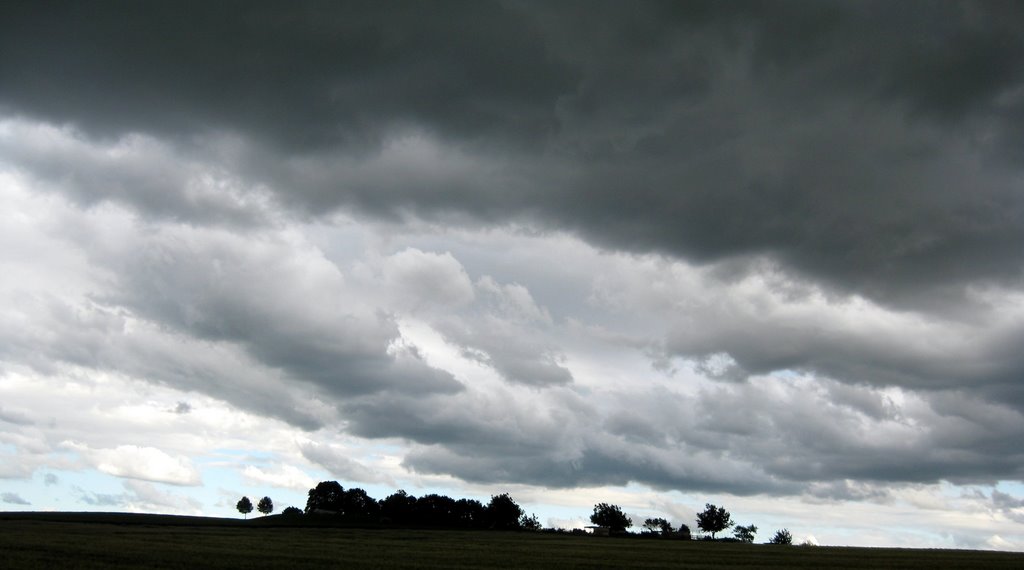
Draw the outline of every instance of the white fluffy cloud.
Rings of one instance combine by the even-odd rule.
[[[246,480],[251,483],[269,485],[273,487],[290,489],[305,492],[316,486],[316,481],[305,472],[291,465],[283,465],[267,469],[252,465],[247,465],[242,472]]]
[[[122,445],[115,448],[103,449],[94,449],[80,443],[70,441],[62,445],[67,449],[74,451],[85,457],[88,462],[101,472],[120,477],[187,486],[201,485],[200,474],[189,458],[183,455],[173,456],[153,447],[144,447],[132,445]]]

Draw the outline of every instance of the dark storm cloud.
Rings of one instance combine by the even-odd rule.
[[[103,294],[97,294],[84,308],[47,296],[25,294],[19,307],[33,326],[19,326],[17,320],[0,322],[1,357],[52,375],[60,362],[117,371],[156,381],[199,390],[306,428],[320,427],[320,422],[303,401],[302,386],[335,398],[392,390],[413,394],[454,393],[464,388],[450,374],[427,366],[414,350],[388,350],[400,334],[394,319],[354,301],[339,270],[316,252],[277,234],[235,236],[227,233],[175,225],[115,239],[102,247],[104,227],[85,224],[71,233],[92,246],[85,253],[96,266],[108,269],[114,277]],[[285,379],[300,380],[301,386],[289,386]]]
[[[887,495],[883,484],[929,484],[944,480],[968,484],[1020,478],[1024,459],[1016,443],[1024,429],[1024,416],[1010,409],[980,400],[962,392],[933,393],[898,404],[873,388],[816,379],[812,384],[774,385],[771,381],[726,385],[691,396],[660,388],[615,392],[616,407],[602,412],[560,391],[546,392],[547,402],[527,405],[504,397],[439,399],[394,398],[353,401],[345,406],[351,432],[367,437],[402,437],[420,444],[405,457],[405,466],[421,472],[451,474],[468,481],[492,484],[514,482],[556,487],[620,485],[635,481],[658,489],[681,489],[740,494],[803,494],[815,500],[883,500]]]
[[[309,461],[326,469],[332,476],[343,479],[367,482],[382,480],[380,475],[358,462],[345,456],[344,451],[332,449],[330,445],[325,445],[314,443],[300,444],[300,453]]]
[[[405,466],[487,483],[512,481],[562,487],[640,482],[654,487],[875,500],[885,495],[866,482],[988,481],[1021,477],[1024,393],[1019,316],[1000,320],[1001,305],[1020,289],[1024,259],[1024,202],[1019,191],[1024,140],[1024,9],[1015,2],[616,2],[270,3],[6,2],[0,9],[0,113],[14,118],[0,125],[0,160],[85,207],[110,201],[126,205],[149,223],[179,222],[130,234],[132,247],[100,251],[111,242],[69,225],[60,231],[88,247],[89,262],[104,269],[107,289],[83,307],[36,295],[11,308],[33,317],[0,325],[0,357],[51,373],[56,361],[114,370],[207,393],[310,430],[324,425],[288,381],[298,379],[341,409],[349,434],[416,442]],[[668,331],[649,344],[665,364],[677,355],[700,362],[699,371],[729,382],[695,396],[620,386],[606,407],[581,401],[589,388],[562,359],[551,318],[528,297],[523,317],[488,309],[463,320],[476,295],[512,303],[514,289],[471,280],[452,255],[418,254],[455,271],[438,283],[398,273],[410,313],[431,298],[453,316],[428,325],[513,384],[545,388],[533,401],[463,385],[410,350],[396,350],[400,322],[349,290],[338,268],[300,240],[259,231],[276,223],[258,203],[267,193],[282,208],[313,217],[339,212],[470,226],[521,223],[529,229],[569,231],[602,248],[657,254],[720,270],[717,288],[769,274],[756,264],[768,259],[787,282],[766,287],[798,302],[772,313],[777,298],[714,298],[714,287],[697,287],[653,312]],[[782,370],[807,372],[814,385],[772,389],[750,377]],[[306,447],[304,457],[339,474],[360,472],[331,448]],[[86,503],[124,504],[125,496],[82,494]],[[208,357],[180,363],[183,345]],[[901,385],[905,403],[877,390]],[[1017,508],[1011,499],[992,495],[997,509]],[[192,342],[174,345],[145,326]],[[0,419],[19,424],[20,415],[0,409]],[[35,119],[58,127],[33,131]]]
[[[522,16],[493,2],[400,3],[384,5],[374,2],[305,2],[289,6],[274,2],[97,3],[17,2],[5,5],[0,71],[5,78],[4,101],[14,108],[61,121],[72,121],[97,132],[116,133],[137,129],[183,136],[209,129],[223,129],[258,135],[291,151],[337,144],[372,144],[394,125],[424,122],[454,136],[479,137],[498,132],[542,133],[554,127],[553,98],[571,86],[571,71],[548,58],[543,40]]]
[[[7,363],[20,363],[46,376],[60,375],[65,365],[80,366],[102,371],[126,374],[153,382],[191,390],[198,390],[255,412],[278,418],[305,429],[315,429],[323,425],[299,394],[261,379],[261,372],[224,349],[202,342],[191,342],[183,336],[173,334],[169,337],[144,325],[132,331],[122,309],[96,305],[80,307],[44,296],[24,296],[17,307],[30,326],[19,326],[10,322],[0,322],[1,358]]]
[[[183,140],[213,130],[232,132],[303,160],[300,173],[278,159],[247,166],[300,209],[354,206],[381,215],[460,216],[501,221],[522,220],[572,230],[609,247],[660,251],[705,260],[762,252],[829,284],[900,303],[940,303],[920,290],[956,295],[969,280],[1019,280],[1024,206],[1015,191],[1021,138],[1023,34],[1024,13],[1016,3],[929,2],[551,3],[516,2],[374,3],[233,4],[41,3],[6,3],[0,37],[0,100],[9,111],[75,123],[92,133],[114,135],[139,130]],[[415,168],[406,176],[332,171],[339,160],[373,158],[394,133],[411,130],[473,159],[496,162],[488,172],[456,171],[436,179]]]
[[[684,489],[688,491],[725,492],[740,495],[763,493],[777,494],[792,493],[800,489],[799,485],[767,476],[764,472],[744,462],[699,455],[689,461],[668,457],[672,453],[684,453],[688,450],[675,449],[671,452],[615,444],[607,445],[597,444],[574,457],[479,454],[477,449],[469,448],[432,447],[415,449],[406,456],[405,465],[414,470],[427,473],[449,473],[468,481],[491,484],[511,482],[565,488],[584,486],[624,486],[634,481],[658,489]]]
[[[754,374],[765,374],[780,370],[806,370],[850,382],[901,386],[913,389],[950,389],[969,387],[998,401],[1024,403],[1024,389],[1016,380],[1024,369],[1024,357],[1012,346],[1019,346],[1024,336],[1019,327],[999,328],[993,324],[1000,307],[978,303],[976,316],[981,322],[973,323],[922,319],[858,330],[857,319],[870,319],[862,312],[828,314],[823,306],[816,311],[770,312],[759,315],[743,315],[712,306],[707,313],[697,308],[674,326],[667,336],[665,349],[671,354],[706,360],[717,354],[727,354],[731,360],[722,369],[706,370],[710,376],[725,380],[743,380]]]
[[[264,225],[270,222],[261,207],[269,198],[266,191],[246,186],[246,181],[194,156],[184,156],[158,140],[138,135],[130,135],[114,140],[95,140],[76,130],[36,125],[24,120],[11,120],[0,123],[0,163],[29,176],[34,187],[60,193],[86,208],[109,202],[126,205],[151,218],[243,228]]]
[[[122,287],[108,299],[154,321],[202,339],[241,344],[253,358],[339,397],[391,389],[420,394],[435,392],[453,393],[463,387],[447,373],[427,366],[414,350],[389,355],[388,345],[400,336],[396,323],[387,314],[374,314],[345,296],[344,279],[335,266],[320,258],[289,249],[277,236],[266,241],[240,238],[217,233],[187,232],[192,235],[159,235],[118,262]]]
[[[1024,523],[1024,512],[1021,511],[1024,507],[1024,500],[1012,496],[1012,495],[998,491],[997,489],[993,489],[991,496],[991,501],[993,509],[1017,523]]]

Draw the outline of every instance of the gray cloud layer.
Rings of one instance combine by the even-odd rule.
[[[470,2],[433,4],[309,3],[289,9],[246,2],[178,5],[13,3],[4,8],[0,100],[9,110],[74,123],[99,136],[142,130],[183,140],[212,130],[240,134],[302,160],[300,173],[273,163],[251,173],[287,193],[286,201],[313,210],[348,205],[385,215],[466,215],[478,219],[524,219],[551,227],[570,228],[608,246],[637,250],[659,250],[707,260],[763,252],[834,286],[906,303],[926,303],[920,291],[953,292],[972,280],[1020,281],[1023,208],[1015,192],[1022,109],[1023,13],[1015,3],[710,3],[578,4]],[[494,161],[492,168],[435,172],[416,164],[397,188],[394,169],[336,168],[348,159],[374,160],[395,134],[413,129],[450,152]]]
[[[304,403],[318,397],[339,412],[350,434],[415,442],[405,461],[413,469],[485,482],[512,481],[558,486],[642,481],[656,487],[841,496],[872,495],[854,482],[1020,479],[1024,318],[1021,306],[1024,224],[1020,161],[1024,140],[1024,11],[1016,2],[620,2],[268,3],[7,2],[0,13],[0,161],[40,191],[72,201],[48,226],[90,272],[85,301],[23,291],[0,320],[0,356],[49,374],[58,362],[112,370],[205,393],[314,431],[331,415]],[[599,248],[636,254],[560,261],[533,250],[515,266],[537,281],[535,289],[466,269],[457,255],[409,248],[346,270],[291,228],[333,220],[334,215],[471,229],[511,225],[543,234],[570,233]],[[722,383],[713,389],[623,383],[615,389],[582,387],[562,342],[572,337],[644,350],[666,370],[684,360]],[[501,377],[497,387],[469,386],[400,343],[402,318],[421,319],[465,356]],[[303,457],[338,472],[361,472],[328,447],[306,446]],[[4,407],[0,422],[31,427],[32,415]],[[593,312],[559,319],[553,298]],[[102,218],[106,204],[129,209],[137,219]],[[591,289],[561,287],[575,271]],[[126,502],[128,494],[88,500]]]

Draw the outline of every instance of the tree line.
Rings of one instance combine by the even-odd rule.
[[[346,489],[336,481],[324,481],[308,491],[306,504],[303,510],[293,506],[286,508],[281,515],[290,516],[301,515],[341,517],[348,521],[381,523],[402,526],[475,529],[518,530],[541,530],[541,526],[536,516],[527,514],[508,493],[494,495],[486,505],[475,499],[455,499],[441,494],[428,494],[417,498],[401,489],[378,502],[361,488]],[[711,536],[705,539],[716,540],[716,534],[730,528],[734,530],[733,540],[752,543],[758,528],[754,525],[734,525],[730,514],[725,508],[708,503],[704,511],[697,514],[697,528]],[[608,533],[623,534],[632,526],[632,519],[625,514],[619,506],[601,502],[595,505],[589,520],[599,529],[605,529]],[[691,539],[690,527],[682,523],[678,529],[663,517],[647,518],[642,525],[643,534]],[[781,529],[770,539],[769,544],[792,544],[792,537],[787,529]],[[266,516],[274,511],[273,501],[268,497],[262,497],[256,508]],[[243,496],[236,506],[239,512],[246,516],[254,509],[251,500]]]
[[[400,490],[379,501],[360,488],[345,488],[336,481],[323,481],[309,491],[305,508],[289,507],[282,514],[288,516],[304,514],[312,516],[326,516],[339,517],[352,522],[377,522],[402,526],[479,529],[518,530],[541,530],[541,525],[536,516],[527,514],[508,493],[493,496],[486,505],[477,500],[464,498],[456,499],[440,494],[429,494],[417,497]],[[246,514],[252,511],[252,504],[246,496],[237,504],[239,512]]]
[[[734,525],[730,513],[724,508],[709,503],[705,505],[705,510],[697,514],[697,526],[702,532],[710,534],[709,540],[716,540],[716,533],[732,528],[735,536],[731,540],[753,543],[758,528],[754,525]],[[597,503],[590,518],[591,522],[612,532],[623,533],[632,525],[632,520],[618,506],[605,503]],[[682,523],[677,530],[667,519],[659,517],[646,519],[642,525],[643,533],[650,535],[660,535],[666,537],[675,537],[687,540],[691,539],[691,531],[687,525]],[[792,536],[788,529],[781,529],[769,540],[769,544],[792,545]]]

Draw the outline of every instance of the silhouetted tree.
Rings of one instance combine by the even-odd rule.
[[[712,504],[706,504],[706,508],[704,512],[697,514],[697,524],[700,529],[711,534],[713,540],[716,533],[726,529],[732,526],[731,515],[722,507],[717,507]]]
[[[542,527],[540,523],[535,514],[528,516],[524,514],[520,519],[520,527],[525,530],[535,531],[539,531]]]
[[[264,515],[264,516],[270,514],[274,508],[272,500],[267,496],[265,496],[258,502],[256,507],[258,511]]]
[[[315,488],[309,490],[307,501],[305,508],[305,513],[310,513],[316,510],[324,510],[339,513],[343,513],[344,488],[336,481],[325,481],[319,483]]]
[[[456,521],[457,526],[464,528],[485,528],[487,523],[486,514],[486,508],[479,500],[462,498],[455,502],[453,513]]]
[[[379,509],[377,501],[368,495],[365,490],[358,488],[352,488],[342,492],[340,513],[347,517],[365,518],[375,516]]]
[[[417,499],[415,509],[415,519],[418,524],[435,527],[450,527],[457,526],[457,518],[455,513],[456,501],[450,497],[437,494],[428,494]]]
[[[515,529],[519,528],[520,520],[524,513],[521,508],[508,493],[503,493],[492,497],[486,508],[486,515],[489,528],[502,529]]]
[[[691,540],[691,531],[687,524],[681,524],[678,530],[679,535],[681,539],[686,540]]]
[[[405,490],[399,490],[388,496],[379,502],[379,506],[381,517],[387,519],[391,522],[406,524],[412,522],[413,512],[415,508],[416,501],[416,497],[408,494]]]
[[[650,533],[660,533],[665,536],[669,536],[674,530],[670,522],[663,518],[659,517],[655,518],[649,518],[644,521],[643,528]]]
[[[792,545],[792,536],[788,529],[782,529],[777,531],[773,537],[769,540],[769,544]]]
[[[414,522],[417,500],[415,496],[411,496],[405,490],[400,490],[385,498],[380,504],[380,508],[381,516],[390,519],[392,522],[400,524],[410,524]]]
[[[736,525],[733,536],[743,542],[752,543],[758,528],[752,524],[747,526]]]
[[[304,514],[302,510],[294,506],[289,506],[282,511],[282,516],[295,516]]]
[[[253,506],[250,500],[247,496],[243,496],[237,503],[236,506],[237,510],[241,513],[247,518],[247,514],[253,511]]]
[[[621,508],[615,505],[611,505],[606,503],[599,503],[594,506],[594,510],[590,518],[591,522],[596,525],[608,527],[613,531],[623,531],[632,525],[632,520],[622,512]]]

